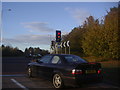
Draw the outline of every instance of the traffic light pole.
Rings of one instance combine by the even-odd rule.
[[[66,46],[65,48],[65,55],[66,53]]]
[[[70,45],[69,47],[69,55],[70,53]]]
[[[61,55],[62,53],[62,47],[61,49]]]
[[[56,49],[56,54],[58,54],[58,46]]]
[[[55,46],[55,50],[56,52],[54,53],[58,54],[58,43],[56,43]]]

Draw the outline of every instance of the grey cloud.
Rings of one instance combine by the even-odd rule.
[[[42,22],[30,22],[26,23],[22,23],[26,29],[27,28],[31,30],[28,31],[32,32],[36,32],[35,31],[43,33],[42,32],[44,33],[45,32],[51,32],[55,30],[53,29],[48,27],[48,23]]]
[[[15,45],[20,44],[25,44],[38,45],[50,45],[50,36],[46,35],[20,35],[22,36],[18,36],[10,39],[11,38],[7,39],[9,38],[3,38],[3,41],[1,42],[6,43],[17,44]],[[51,38],[54,38],[52,35]]]
[[[79,22],[83,23],[85,19],[89,16],[90,16],[90,14],[87,10],[80,8],[71,8],[68,7],[64,9],[69,12],[72,16],[74,18]]]

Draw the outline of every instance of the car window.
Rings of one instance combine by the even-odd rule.
[[[51,61],[52,56],[48,55],[49,56],[45,56],[39,60],[42,62],[45,63],[49,63],[50,59]]]
[[[58,56],[54,56],[52,59],[51,63],[54,64],[60,64],[61,62],[60,57]]]
[[[77,56],[73,55],[68,55],[64,56],[66,60],[70,63],[85,63],[88,62],[83,59]]]

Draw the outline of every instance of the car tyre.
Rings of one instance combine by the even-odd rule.
[[[32,68],[30,67],[28,67],[27,72],[27,74],[29,78],[32,77],[33,77],[32,74]]]
[[[53,86],[56,88],[63,88],[64,87],[64,83],[61,76],[58,74],[54,74],[53,79]]]

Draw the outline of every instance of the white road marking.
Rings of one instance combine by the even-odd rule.
[[[13,82],[21,88],[23,88],[25,90],[30,90],[24,86],[14,79],[11,79],[12,83]]]
[[[0,75],[0,77],[21,77],[26,75],[24,74],[16,74],[12,75]]]

